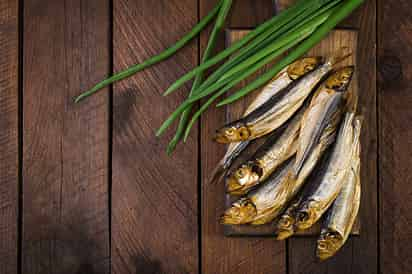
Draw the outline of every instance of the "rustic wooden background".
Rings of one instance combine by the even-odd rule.
[[[203,183],[224,151],[210,140],[210,133],[225,120],[225,111],[212,109],[205,115],[185,146],[180,146],[171,159],[163,152],[171,133],[161,139],[154,138],[154,131],[184,97],[190,87],[166,99],[159,96],[176,78],[196,65],[207,41],[207,33],[186,47],[173,58],[120,83],[77,105],[72,102],[73,97],[114,71],[118,71],[159,52],[178,39],[214,6],[214,0],[0,0],[0,273],[82,274],[125,273],[148,274],[219,273],[330,274],[393,274],[412,273],[412,230],[412,191],[410,169],[412,154],[412,86],[409,82],[412,78],[412,2],[405,0],[369,0],[341,26],[359,29],[358,67],[361,99],[367,127],[363,136],[363,179],[369,182],[363,186],[361,214],[362,224],[361,237],[352,237],[336,257],[324,263],[316,262],[313,253],[315,238],[294,238],[284,242],[277,242],[269,238],[225,238],[217,219],[224,207],[223,186]],[[227,28],[250,28],[268,18],[291,1],[249,0],[236,0]],[[223,35],[220,41],[220,49],[225,44]]]

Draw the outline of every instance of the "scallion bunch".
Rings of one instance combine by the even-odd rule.
[[[186,140],[193,125],[204,111],[217,99],[245,79],[289,50],[289,53],[266,72],[244,87],[227,98],[218,103],[217,106],[222,106],[236,101],[266,83],[285,67],[296,60],[318,43],[341,21],[346,17],[364,1],[362,0],[298,0],[297,3],[259,26],[234,44],[212,57],[217,36],[221,31],[232,4],[232,0],[221,0],[215,8],[205,17],[186,35],[173,46],[160,54],[115,75],[99,83],[94,87],[76,98],[76,102],[95,93],[102,88],[132,75],[171,56],[195,37],[216,17],[217,17],[200,65],[180,78],[168,88],[164,95],[171,94],[188,81],[194,78],[192,88],[188,97],[169,117],[161,126],[155,135],[160,136],[174,121],[180,117],[180,121],[175,135],[168,147],[167,152],[171,153],[182,138]],[[209,98],[191,117],[193,105],[205,97]],[[212,74],[204,79],[203,75],[206,70],[217,64],[220,64]]]

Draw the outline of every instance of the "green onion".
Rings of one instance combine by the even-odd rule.
[[[299,24],[295,27],[280,37],[272,44],[263,49],[230,70],[223,75],[221,77],[219,81],[222,81],[238,72],[243,70],[249,67],[278,49],[292,42],[307,36],[315,30],[315,28],[321,24],[329,17],[330,13],[326,13],[325,15],[322,15],[312,22]],[[302,31],[302,27],[304,28]]]
[[[363,3],[363,0],[348,0],[335,8],[333,13],[326,22],[319,27],[310,37],[303,42],[270,70],[242,89],[226,99],[220,102],[217,106],[219,107],[233,102],[239,99],[268,82],[271,79],[286,66],[295,61],[323,39],[334,27],[351,13],[360,5]]]
[[[293,44],[286,45],[286,46],[281,48],[280,50],[273,53],[268,57],[255,64],[249,68],[244,71],[240,72],[221,82],[217,82],[204,91],[186,99],[169,117],[161,126],[155,135],[159,136],[176,120],[181,113],[193,103],[209,95],[223,86],[223,91],[225,92],[244,79],[254,73],[262,67],[273,60],[275,58],[283,53],[288,49],[293,46],[302,39],[306,38],[311,32],[304,33],[302,32],[301,38]]]
[[[156,133],[156,136],[159,136],[164,133],[164,132],[179,116],[182,112],[183,112],[195,102],[199,100],[204,97],[202,94],[197,94],[185,100],[167,119],[161,126]],[[233,80],[235,79],[234,77]]]
[[[180,105],[160,127],[156,134],[158,136],[164,133],[164,132],[178,117],[190,104],[202,98],[211,94],[224,85],[226,85],[223,89],[225,92],[247,77],[251,75],[261,68],[269,63],[274,59],[282,54],[287,50],[295,45],[307,37],[321,24],[331,15],[331,11],[329,11],[315,18],[305,26],[295,30],[294,32],[289,35],[282,36],[282,39],[278,40],[277,43],[274,43],[273,47],[281,50],[276,50],[268,56],[259,60],[250,67],[224,80],[216,82],[205,90],[190,97]]]
[[[168,58],[174,54],[200,33],[218,13],[220,9],[224,0],[221,0],[215,8],[206,16],[187,34],[182,38],[174,45],[161,53],[149,59],[142,63],[133,66],[102,81],[96,85],[91,89],[85,92],[80,95],[75,99],[75,103],[93,94],[99,90],[113,83],[126,78],[148,67],[164,60]]]
[[[233,83],[235,84],[229,84],[209,98],[207,102],[201,106],[201,107],[193,116],[186,129],[185,134],[184,140],[186,140],[190,132],[190,131],[194,124],[200,116],[217,98],[221,96],[244,78],[241,76],[236,78],[239,80]],[[287,45],[282,48],[278,50],[276,54],[280,55],[301,41],[299,40],[291,43],[292,44]]]
[[[276,50],[295,41],[301,41],[313,32],[317,26],[325,21],[329,15],[325,13],[312,20],[308,25],[295,29],[293,33],[288,33],[282,36],[277,40],[269,47],[256,53],[256,54],[245,61],[248,65],[241,64],[237,66],[233,68],[237,73],[244,70],[248,72],[241,74],[242,79],[252,74],[265,65],[271,62],[272,60],[280,55],[279,51]],[[231,74],[230,77],[225,77],[225,73],[219,80],[203,90],[190,97],[190,101],[194,102],[212,93],[237,78],[233,78],[234,74]],[[242,70],[237,69],[238,66],[242,66]],[[236,83],[241,81],[239,79]],[[258,64],[257,66],[253,64]]]
[[[297,15],[301,9],[306,8],[307,5],[310,5],[311,1],[305,0],[300,0],[297,4],[286,10],[278,15],[274,17],[262,24],[254,30],[250,32],[244,37],[235,43],[230,47],[224,50],[206,62],[200,65],[194,69],[183,76],[170,86],[164,94],[165,95],[169,94],[197,75],[197,73],[201,72],[209,68],[223,60],[241,48],[257,36],[270,27],[276,27],[277,24],[283,25],[283,21],[284,22]]]
[[[220,33],[224,25],[227,16],[230,10],[232,4],[232,0],[225,0],[220,10],[213,29],[210,35],[209,40],[203,55],[201,63],[206,62],[210,57],[215,47],[218,34]],[[176,146],[181,139],[188,121],[190,117],[189,118],[193,104],[182,113],[178,127],[175,134],[173,138],[170,142],[167,148],[167,154],[171,154],[174,150]],[[195,90],[199,87],[203,79],[203,72],[199,72],[195,79],[189,96],[191,96]]]
[[[188,137],[190,131],[194,124],[200,116],[213,102],[227,91],[227,89],[222,89],[209,98],[206,103],[202,105],[198,111],[194,114],[187,127],[185,131],[184,140],[185,142]],[[302,22],[300,25],[307,24],[308,20],[312,19],[317,16],[328,10],[340,2],[342,1],[340,0],[335,0],[319,10],[314,14],[310,17]],[[282,49],[278,51],[283,51]]]
[[[279,36],[292,27],[300,23],[305,22],[320,14],[342,0],[336,0],[332,3],[327,5],[327,7],[321,9],[321,10],[316,11],[319,7],[323,4],[324,0],[317,1],[317,3],[310,6],[310,8],[305,10],[291,21],[279,29],[275,27],[270,28],[261,34],[252,41],[245,47],[240,50],[234,57],[230,59],[221,66],[203,82],[199,89],[203,91],[206,87],[219,80],[222,75],[234,66],[238,64],[246,59],[258,51],[272,43]],[[314,12],[314,11],[317,12],[309,18],[306,17]]]
[[[276,28],[271,27],[265,31],[244,48],[241,49],[234,58],[230,59],[232,61],[241,61],[245,59],[253,53],[252,49],[261,47],[268,44],[265,40],[275,32]],[[193,102],[182,114],[175,136],[169,144],[167,149],[167,153],[170,154],[175,148],[177,144],[181,138],[185,129],[184,128],[188,121],[189,117],[193,104]],[[197,82],[198,77],[196,77],[189,96],[191,96],[196,93],[197,89],[206,86],[217,79],[214,79],[213,75],[217,75],[218,79],[222,73],[224,71],[228,68],[231,62],[226,62],[223,66],[210,76],[207,79],[201,86],[198,80]],[[302,19],[305,18],[308,14],[307,10],[312,12],[316,5],[311,5],[310,8],[300,11],[302,13],[291,22],[287,23],[290,25],[294,25]],[[215,28],[212,32],[210,39],[214,38]],[[206,54],[204,54],[202,64],[207,61],[205,58]],[[283,29],[289,29],[284,26]],[[315,0],[319,2],[319,0]]]

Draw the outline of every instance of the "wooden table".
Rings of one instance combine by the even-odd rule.
[[[157,274],[210,273],[339,274],[412,273],[412,250],[411,246],[412,202],[411,196],[412,120],[411,66],[412,50],[412,1],[369,0],[341,26],[359,29],[359,47],[358,52],[361,100],[366,125],[362,139],[364,152],[362,177],[364,181],[361,212],[362,228],[360,237],[352,237],[336,257],[324,263],[317,263],[313,253],[315,238],[294,238],[282,243],[269,238],[226,238],[217,220],[224,208],[223,185],[207,185],[204,181],[224,151],[210,140],[210,133],[225,120],[225,111],[212,109],[208,111],[185,145],[180,147],[170,159],[164,151],[171,132],[161,139],[154,138],[154,131],[185,96],[190,86],[166,99],[159,96],[173,81],[196,65],[208,39],[206,34],[169,60],[115,85],[75,106],[73,97],[113,72],[119,71],[156,53],[170,45],[191,28],[215,4],[216,0],[20,0],[0,0],[0,273],[60,273],[88,274],[115,273]],[[250,28],[273,15],[276,9],[271,0],[237,0],[227,27],[234,28]],[[290,1],[278,0],[279,9]]]

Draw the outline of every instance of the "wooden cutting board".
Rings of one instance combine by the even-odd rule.
[[[326,56],[343,47],[349,48],[352,52],[352,56],[341,63],[341,66],[352,65],[356,65],[356,58],[358,38],[358,34],[356,30],[342,29],[338,29],[333,31],[321,42],[306,55],[311,56]],[[272,236],[274,232],[274,224],[268,224],[266,225],[255,226],[247,225],[225,225],[224,232],[226,236]],[[229,105],[226,109],[226,117],[228,123],[241,117],[245,109],[257,94],[256,92],[251,95],[233,104]],[[226,36],[227,46],[246,35],[251,30],[227,30]],[[240,158],[232,165],[232,168],[237,166],[251,156],[258,146],[262,144],[264,140],[258,140],[246,150]],[[320,232],[320,224],[321,220],[310,229],[296,233],[296,236],[317,236]],[[225,201],[227,209],[237,198],[226,194]],[[360,229],[360,223],[358,219],[353,227],[352,234],[355,235],[359,235]],[[350,88],[354,89],[358,89],[358,79],[356,72]],[[246,84],[248,79],[239,85],[239,87]]]

